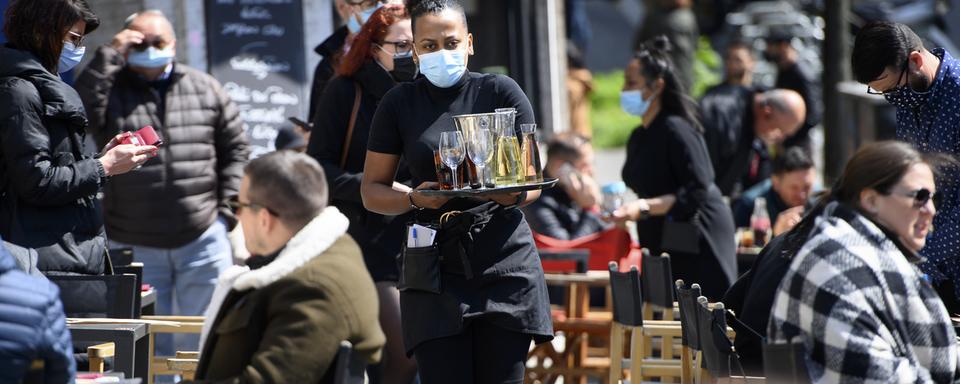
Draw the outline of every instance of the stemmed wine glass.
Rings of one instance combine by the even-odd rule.
[[[458,177],[457,169],[460,163],[464,160],[465,156],[464,139],[460,131],[448,131],[446,132],[441,132],[439,147],[440,154],[442,161],[452,170],[452,181],[453,189],[457,189],[458,184],[457,175]]]
[[[486,183],[484,170],[487,163],[491,160],[493,153],[493,136],[489,129],[485,128],[472,129],[472,137],[468,138],[467,143],[468,153],[471,160],[476,165],[481,185],[481,189],[486,188]]]

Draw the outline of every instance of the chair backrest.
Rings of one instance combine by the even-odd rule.
[[[586,249],[569,249],[565,250],[553,249],[538,249],[539,254],[544,272],[549,273],[586,273],[588,269],[588,265],[590,257],[590,250]]]
[[[134,318],[141,318],[142,298],[141,294],[143,282],[143,269],[144,267],[142,263],[132,263],[128,265],[118,266],[114,266],[114,274],[120,275],[125,274],[131,274],[136,276],[135,287],[136,292],[134,295]]]
[[[122,266],[126,266],[132,264],[134,260],[134,250],[131,248],[115,248],[107,250],[110,256],[111,263],[115,267]]]
[[[626,272],[620,272],[616,262],[610,262],[608,266],[610,275],[610,285],[612,297],[612,303],[613,321],[624,325],[633,326],[643,326],[643,321],[642,311],[643,301],[640,283],[640,272],[634,267]]]
[[[700,343],[700,337],[698,325],[698,305],[697,298],[701,296],[701,290],[699,284],[693,284],[688,288],[682,279],[675,282],[677,292],[681,326],[682,332],[682,345],[686,346],[697,351],[701,350]]]
[[[353,353],[352,344],[348,341],[341,341],[333,368],[333,384],[363,384],[365,380],[365,372],[367,364],[358,354]]]
[[[643,300],[647,303],[661,309],[673,308],[674,298],[673,292],[674,288],[672,272],[670,261],[670,256],[664,253],[658,257],[649,255],[649,252],[644,252],[642,259],[643,271],[641,285],[642,283]]]
[[[805,363],[805,354],[803,341],[801,337],[797,336],[789,342],[779,343],[765,343],[763,347],[764,371],[769,382],[792,384],[805,384],[811,382],[808,375]]]
[[[719,302],[714,304],[714,308],[710,310],[706,296],[699,296],[698,301],[698,323],[700,338],[700,346],[703,354],[707,369],[713,377],[721,378],[730,377],[731,343],[726,334],[727,329],[724,304]]]
[[[560,251],[568,249],[586,249],[590,253],[588,266],[590,270],[605,270],[609,261],[617,261],[628,255],[631,249],[638,246],[632,240],[628,231],[618,228],[613,228],[572,240],[562,240],[535,233],[534,238],[537,248],[554,251]]]
[[[59,287],[61,300],[67,317],[102,317],[124,319],[135,318],[139,312],[135,299],[140,293],[140,288],[137,284],[137,276],[130,274],[121,275],[48,275],[48,279]]]

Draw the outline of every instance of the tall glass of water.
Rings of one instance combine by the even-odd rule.
[[[452,170],[453,188],[456,189],[458,185],[457,175],[458,177],[457,169],[460,163],[464,160],[466,153],[463,136],[460,131],[449,131],[445,132],[441,132],[439,147],[441,158],[446,165]]]
[[[477,167],[480,180],[481,188],[486,187],[484,177],[484,170],[487,164],[492,158],[494,144],[493,141],[493,136],[490,130],[486,128],[473,129],[470,133],[471,137],[467,137],[467,145],[469,157]]]

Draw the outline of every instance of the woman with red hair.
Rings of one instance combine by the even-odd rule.
[[[350,219],[349,233],[360,246],[368,269],[377,286],[380,302],[380,322],[387,339],[382,365],[382,382],[409,384],[416,372],[415,361],[406,357],[400,325],[399,293],[396,287],[399,273],[396,261],[405,232],[403,228],[404,220],[394,216],[385,216],[367,211],[362,204],[360,189],[370,125],[381,98],[399,82],[411,81],[418,75],[418,68],[412,57],[413,42],[410,19],[403,6],[390,4],[382,7],[372,14],[354,39],[349,53],[342,59],[335,78],[327,86],[318,105],[307,153],[319,161],[324,169],[329,187],[331,203]],[[400,172],[395,180],[402,181],[411,179],[405,172]],[[411,188],[396,181],[395,186],[405,191]]]

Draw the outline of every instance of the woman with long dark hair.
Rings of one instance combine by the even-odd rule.
[[[0,185],[3,196],[0,206],[0,233],[4,240],[21,247],[35,249],[38,254],[38,270],[47,273],[103,274],[108,265],[100,203],[96,196],[108,177],[128,172],[156,155],[156,146],[117,145],[128,133],[113,138],[98,156],[83,145],[87,120],[84,108],[76,91],[61,80],[59,74],[71,70],[82,58],[85,50],[84,37],[99,26],[99,20],[84,0],[14,0],[5,12],[4,30],[9,42],[0,47],[0,126]]]
[[[463,7],[454,0],[422,0],[410,9],[413,24],[414,54],[423,77],[396,87],[385,95],[376,112],[370,133],[361,190],[365,208],[388,216],[412,212],[414,222],[439,229],[433,245],[415,244],[404,249],[400,283],[403,333],[407,352],[416,357],[422,383],[523,383],[526,357],[532,341],[543,342],[552,339],[552,324],[543,272],[529,227],[518,207],[538,198],[539,193],[501,193],[477,199],[437,197],[422,192],[426,189],[438,189],[434,152],[439,146],[441,133],[457,130],[452,115],[494,112],[498,108],[515,108],[517,123],[533,123],[533,109],[517,83],[505,76],[467,72],[468,57],[474,53],[474,40],[468,29]],[[393,186],[402,156],[418,188],[411,191],[399,190]]]
[[[733,218],[730,209],[723,201],[719,190],[714,184],[714,173],[703,138],[694,103],[685,93],[669,56],[670,42],[661,36],[646,43],[630,62],[625,71],[626,80],[621,97],[622,108],[628,113],[643,118],[643,125],[633,131],[627,145],[627,157],[622,172],[623,181],[641,198],[623,206],[611,217],[622,225],[628,220],[635,220],[640,244],[655,253],[666,252],[670,254],[674,278],[701,284],[705,296],[713,300],[719,299],[731,284],[736,274]]]
[[[403,6],[390,4],[383,6],[372,14],[354,39],[349,53],[342,59],[337,76],[330,81],[318,106],[307,153],[317,159],[323,167],[328,181],[332,203],[351,220],[348,232],[361,247],[367,268],[377,285],[380,307],[380,322],[387,339],[382,366],[382,382],[409,384],[416,372],[416,363],[405,355],[400,324],[397,258],[403,238],[403,220],[395,216],[383,215],[365,210],[359,193],[371,123],[377,107],[386,93],[398,84],[413,81],[418,72],[413,59],[413,40],[409,16]],[[409,173],[403,169],[394,180],[409,180]],[[397,183],[398,188],[410,189],[405,185]]]
[[[937,156],[922,155],[907,143],[888,141],[865,145],[851,158],[831,192],[787,235],[784,254],[790,265],[775,294],[767,335],[770,342],[786,342],[798,337],[803,341],[809,376],[815,382],[952,382],[960,373],[956,335],[947,311],[936,292],[916,265],[925,260],[918,255],[931,231],[938,197],[934,179],[935,169],[945,160]],[[790,234],[802,235],[792,242]]]

